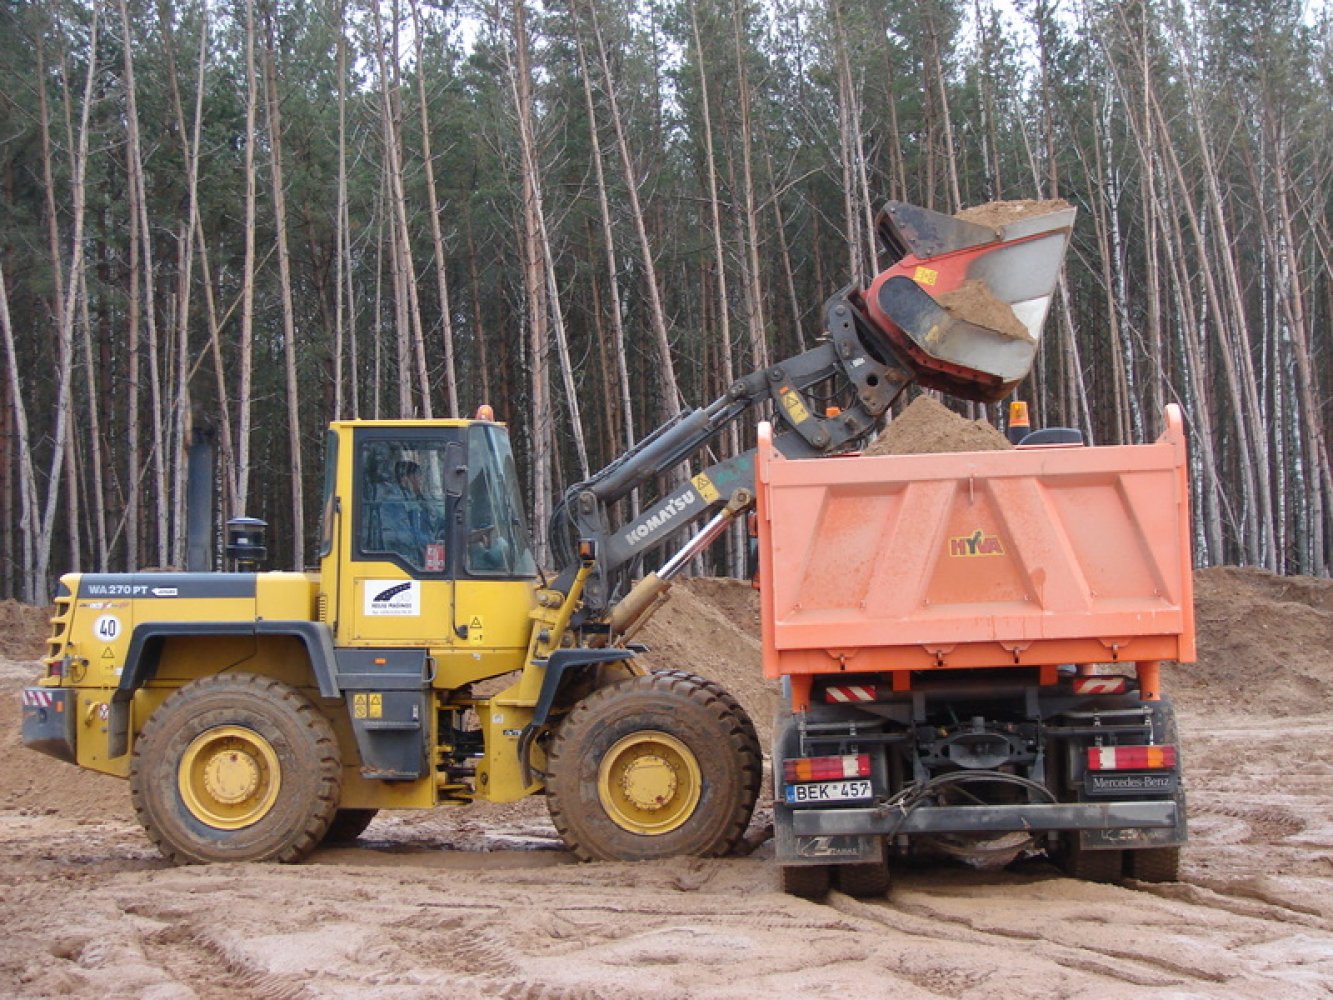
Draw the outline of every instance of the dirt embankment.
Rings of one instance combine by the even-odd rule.
[[[835,892],[824,906],[780,894],[769,845],[750,858],[578,865],[562,850],[540,801],[380,815],[357,848],[323,850],[308,865],[169,868],[130,817],[126,783],[86,773],[18,747],[16,691],[36,675],[46,612],[10,608],[0,663],[0,730],[11,764],[0,775],[0,995],[17,997],[282,998],[566,998],[933,997],[1329,997],[1333,971],[1333,580],[1286,579],[1229,567],[1196,574],[1200,663],[1166,669],[1164,683],[1181,711],[1192,835],[1179,884],[1100,886],[1066,879],[1040,857],[991,873],[945,864],[901,870],[886,901],[857,901]],[[684,580],[645,634],[654,663],[707,673],[734,691],[763,729],[776,695],[760,677],[757,594],[738,580]]]

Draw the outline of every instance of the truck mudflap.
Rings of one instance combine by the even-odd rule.
[[[1104,846],[1125,846],[1125,831],[1174,830],[1182,823],[1175,800],[1157,801],[1115,801],[1092,803],[938,806],[920,806],[905,812],[896,808],[804,809],[791,812],[792,832],[798,837],[820,837],[889,836],[922,834],[1078,831],[1120,832]]]
[[[76,763],[75,728],[75,711],[77,704],[77,692],[72,689],[29,687],[21,692],[22,717],[21,730],[22,743],[26,747],[71,763]]]

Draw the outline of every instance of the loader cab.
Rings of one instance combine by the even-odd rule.
[[[491,675],[500,662],[512,662],[513,650],[526,647],[536,568],[507,429],[494,421],[347,421],[331,424],[328,434],[321,537],[321,617],[333,628],[336,646],[424,646],[434,658],[444,687]]]

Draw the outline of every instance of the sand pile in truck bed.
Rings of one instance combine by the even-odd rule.
[[[1062,199],[1036,200],[1027,199],[990,202],[970,207],[956,213],[954,217],[962,221],[990,227],[998,227],[1030,217],[1043,215],[1070,208],[1070,203]]]
[[[985,421],[970,421],[951,410],[932,396],[921,395],[887,425],[886,429],[865,449],[864,454],[870,456],[1003,450],[1013,447],[1003,434]]]

